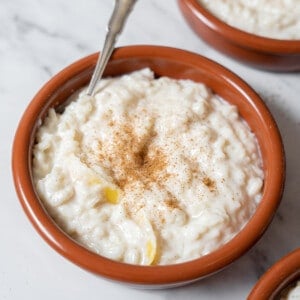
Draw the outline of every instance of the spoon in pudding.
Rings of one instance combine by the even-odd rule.
[[[136,0],[116,0],[114,9],[109,21],[107,28],[107,32],[104,43],[102,51],[98,58],[97,63],[87,90],[87,95],[92,96],[94,92],[95,87],[97,83],[101,78],[111,55],[114,49],[115,44],[118,36],[121,32],[124,26],[126,20],[128,16],[131,11]]]

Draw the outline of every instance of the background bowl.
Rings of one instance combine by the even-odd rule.
[[[249,296],[247,300],[279,299],[280,293],[291,284],[296,281],[300,279],[300,247],[284,257],[275,264],[262,276],[254,287]]]
[[[197,34],[205,41],[219,51],[252,66],[273,71],[300,71],[300,40],[280,40],[262,37],[235,28],[225,23],[216,17],[207,10],[196,0],[177,0],[184,17]]]
[[[167,76],[178,79],[189,79],[206,84],[216,93],[231,103],[237,105],[241,116],[246,120],[258,139],[262,155],[265,177],[262,199],[254,215],[244,228],[229,242],[215,251],[198,259],[185,263],[163,266],[140,266],[121,263],[102,257],[88,250],[74,241],[59,229],[45,210],[37,195],[33,184],[31,172],[32,160],[32,149],[37,129],[50,107],[59,108],[73,92],[88,84],[97,59],[98,54],[94,54],[78,61],[66,68],[51,79],[35,96],[25,112],[20,122],[16,133],[13,147],[12,164],[15,187],[19,198],[25,212],[36,229],[49,245],[62,255],[76,264],[92,272],[117,281],[154,288],[175,286],[191,282],[220,270],[238,258],[244,253],[256,242],[266,229],[272,218],[280,201],[284,183],[284,153],[280,135],[275,122],[267,108],[257,94],[242,80],[234,74],[215,62],[193,53],[173,48],[154,46],[131,46],[117,49],[114,53],[105,72],[105,76],[119,75],[146,67],[151,68],[157,76]]]

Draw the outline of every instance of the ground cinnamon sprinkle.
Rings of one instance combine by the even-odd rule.
[[[180,209],[179,205],[177,200],[176,200],[172,197],[173,198],[169,198],[164,201],[164,202],[168,208],[172,210],[178,208],[176,209]]]
[[[114,128],[114,133],[111,141],[109,144],[105,144],[100,141],[98,143],[98,158],[108,171],[110,175],[115,182],[121,189],[125,189],[126,187],[134,182],[138,181],[148,188],[153,183],[166,179],[168,175],[165,170],[167,164],[167,160],[166,156],[161,149],[154,145],[153,142],[156,134],[152,127],[144,136],[137,135],[131,123],[131,119],[127,121],[119,124],[111,123]]]
[[[216,189],[216,185],[215,181],[214,181],[211,179],[207,177],[204,177],[202,180],[203,183],[208,187],[211,192],[215,190]]]

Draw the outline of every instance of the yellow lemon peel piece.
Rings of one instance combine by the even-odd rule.
[[[146,245],[146,254],[149,259],[149,264],[150,266],[153,262],[155,258],[156,254],[156,248],[154,244],[153,246],[153,243],[149,240]]]
[[[141,229],[144,233],[145,240],[143,240],[142,254],[141,263],[143,265],[155,265],[158,258],[157,245],[157,240],[151,223],[147,217],[145,211],[141,208],[134,216],[137,223]]]
[[[117,189],[109,187],[105,187],[103,191],[106,198],[109,203],[113,204],[117,204],[119,201],[119,191]]]

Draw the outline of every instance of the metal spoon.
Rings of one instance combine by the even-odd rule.
[[[87,95],[92,96],[94,92],[95,87],[97,83],[101,78],[103,74],[104,70],[113,51],[115,43],[119,34],[120,34],[122,30],[126,20],[130,12],[131,11],[136,0],[116,0],[114,9],[108,24],[106,37],[102,51],[98,58],[97,63],[87,90]]]

